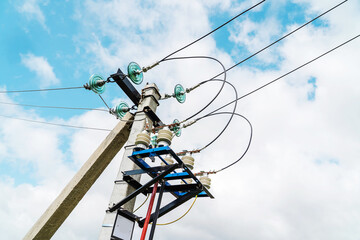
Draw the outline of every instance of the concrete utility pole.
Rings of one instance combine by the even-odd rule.
[[[24,238],[24,240],[28,240],[37,239],[41,240],[50,239],[87,192],[97,179],[126,142],[128,138],[133,117],[129,112],[124,117],[109,134],[76,174],[67,185],[56,199],[52,203],[29,231]]]
[[[156,84],[149,84],[142,90],[142,94],[140,102],[138,106],[138,113],[136,113],[135,117],[128,140],[127,144],[132,145],[134,144],[138,133],[144,130],[146,114],[144,112],[140,112],[147,106],[150,107],[153,112],[155,112],[158,105],[159,105],[158,101],[160,97],[159,91]],[[114,186],[112,194],[110,198],[109,206],[112,206],[130,194],[134,189],[125,182],[121,181],[117,181]],[[116,216],[116,212],[106,212],[100,234],[99,239],[102,240],[109,240],[111,236],[112,231]],[[124,153],[118,174],[116,180],[122,180],[123,176],[122,172],[124,171],[133,170],[139,168],[128,158],[132,153],[132,149],[126,149]],[[134,207],[135,199],[123,205],[125,209],[132,212]],[[138,175],[133,177],[135,180],[140,181],[140,175]],[[148,122],[151,124],[151,121]]]

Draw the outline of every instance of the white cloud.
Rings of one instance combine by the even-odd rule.
[[[31,53],[27,53],[29,54],[21,54],[21,60],[22,64],[26,66],[29,70],[35,72],[40,87],[48,87],[60,83],[60,81],[56,76],[53,70],[53,68],[49,63],[47,59],[41,56],[36,56]]]
[[[229,40],[233,42],[237,45],[244,47],[250,52],[255,52],[263,48],[265,44],[269,44],[273,41],[274,37],[279,35],[280,31],[280,24],[276,18],[268,18],[263,21],[259,22],[255,22],[247,18],[240,22],[236,22],[232,28],[230,35]],[[273,48],[265,52],[257,57],[266,63],[272,63],[276,62],[277,58],[276,50]],[[244,54],[234,54],[242,56]]]
[[[239,102],[238,112],[248,117],[254,126],[254,140],[249,152],[238,165],[212,177],[212,192],[216,199],[198,199],[194,207],[186,217],[173,225],[156,228],[156,239],[348,239],[356,239],[359,235],[360,192],[358,186],[359,181],[360,135],[359,120],[360,86],[358,82],[359,70],[358,65],[360,53],[357,40]],[[99,33],[97,38],[86,42],[80,48],[94,47],[88,49],[88,54],[97,56],[97,68],[108,67],[108,70],[138,59],[145,63],[150,63],[211,29],[207,17],[208,7],[198,3],[158,1],[144,9],[136,2],[131,6],[123,1],[87,1],[86,8],[78,10],[85,19],[84,28],[90,26],[90,30]],[[68,134],[70,153],[64,153],[59,147],[62,131],[56,132],[46,128],[38,133],[42,135],[33,138],[35,147],[27,146],[17,150],[17,137],[24,136],[29,140],[37,131],[24,124],[5,122],[1,125],[2,146],[0,154],[9,155],[10,150],[22,161],[30,161],[37,166],[43,164],[38,174],[41,184],[34,186],[27,184],[16,186],[9,180],[1,180],[0,186],[13,202],[23,208],[22,215],[17,215],[18,209],[9,208],[11,200],[2,199],[0,208],[5,217],[0,218],[5,225],[5,239],[21,238],[67,182],[79,166],[83,163],[106,134],[84,131]],[[348,5],[326,16],[330,26],[323,28],[308,26],[287,39],[278,47],[276,52],[283,60],[276,70],[262,71],[242,66],[229,72],[228,80],[236,86],[240,96],[296,67],[358,33],[360,20],[358,15],[359,3],[350,0]],[[56,234],[53,239],[96,239],[99,231],[119,163],[118,156]],[[170,93],[177,82],[189,87],[221,71],[221,67],[210,61],[198,60],[184,60],[164,63],[145,74],[146,81],[157,83],[162,92]],[[249,134],[249,129],[245,122],[235,117],[230,129],[218,141],[196,156],[195,171],[217,169],[235,160],[245,148]],[[187,95],[187,101],[181,105],[173,99],[162,101],[157,113],[165,123],[177,118],[183,119],[198,110],[210,100],[220,85],[209,83]],[[202,146],[214,138],[226,121],[228,117],[215,117],[203,120],[183,131],[182,137],[174,139],[172,147],[176,150],[189,149]],[[238,38],[252,51],[268,42],[278,22],[269,16],[266,23],[256,25],[249,21],[244,21],[244,29],[255,30],[262,28],[264,33],[251,41]],[[230,66],[233,61],[230,54],[217,49],[213,38],[208,38],[179,55],[198,54],[215,56]],[[114,124],[114,120],[93,112],[71,118],[70,123],[108,128]],[[175,219],[189,208],[189,202],[158,220],[163,223]],[[307,99],[308,83],[310,76],[317,79],[316,99],[310,103]],[[214,109],[231,99],[234,93],[227,87],[210,109]],[[57,168],[58,185],[45,169]],[[108,35],[113,42],[107,47],[101,44],[101,37]],[[117,9],[113,15],[107,16],[102,14],[110,9]],[[310,9],[318,5],[320,1],[308,1]],[[334,3],[326,1],[321,1],[324,9]],[[70,156],[71,163],[64,163],[63,156]],[[26,199],[18,198],[24,192],[28,194]],[[136,228],[135,240],[141,231]],[[27,145],[26,140],[18,140],[23,145]],[[35,118],[40,117],[30,113],[26,113]],[[47,152],[41,152],[43,144]],[[352,24],[344,24],[351,20]]]
[[[45,17],[41,9],[40,5],[41,3],[46,4],[48,4],[42,0],[25,0],[21,2],[20,2],[16,9],[21,13],[22,13],[27,17],[30,19],[34,19],[40,23],[45,30],[49,31],[45,23],[46,21]]]

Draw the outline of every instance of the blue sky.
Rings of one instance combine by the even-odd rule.
[[[157,239],[182,239],[190,237],[178,230],[189,227],[196,238],[219,239],[234,239],[235,235],[247,239],[355,239],[360,232],[357,227],[359,218],[350,214],[360,212],[360,206],[356,200],[360,195],[353,182],[358,182],[360,166],[357,162],[359,155],[359,86],[358,81],[359,39],[256,94],[239,101],[238,112],[248,117],[254,124],[254,141],[246,159],[227,173],[213,176],[214,201],[203,201],[194,207],[193,213],[176,225],[159,229]],[[257,2],[255,1],[212,0],[191,2],[181,1],[107,1],[93,0],[79,1],[8,0],[0,2],[0,50],[1,90],[16,90],[83,86],[94,72],[106,78],[120,68],[125,72],[128,62],[135,61],[142,66],[147,66],[206,33]],[[1,239],[17,239],[22,237],[108,133],[88,130],[77,130],[0,118],[0,191],[9,197],[0,201],[0,231],[4,235]],[[240,96],[296,67],[360,33],[359,3],[351,0],[342,6],[271,48],[229,72],[228,80],[237,87]],[[291,0],[268,1],[176,56],[203,55],[215,57],[229,67],[338,3],[337,1]],[[120,160],[118,155],[103,175],[56,234],[53,239],[97,239]],[[155,82],[163,93],[170,93],[176,83],[189,87],[219,72],[221,68],[211,62],[193,60],[162,63],[145,75],[143,84],[136,87],[140,90],[146,82]],[[81,126],[112,129],[118,121],[106,112],[47,109],[5,105],[0,103],[1,115]],[[0,94],[0,102],[41,105],[98,108],[106,108],[93,91],[77,90],[30,93]],[[215,169],[236,158],[245,147],[249,132],[247,125],[239,121],[213,146],[196,157],[196,171]],[[181,105],[172,99],[162,102],[157,113],[167,123],[175,118],[184,119],[206,104],[216,92],[218,86],[209,84],[187,95],[187,101]],[[181,138],[174,140],[173,147],[179,150],[204,146],[220,130],[227,118],[219,118],[205,120],[183,131]],[[108,84],[103,96],[111,107],[121,99],[129,102],[116,84]],[[214,109],[234,98],[231,89],[227,87],[210,109]],[[217,219],[224,224],[235,211],[238,222],[218,225]],[[185,206],[168,217],[172,220],[187,210]],[[210,207],[212,211],[205,225],[202,216]],[[228,182],[238,182],[239,189],[235,192]],[[232,207],[223,210],[224,204]],[[12,205],[21,206],[17,211]],[[333,207],[339,207],[340,215]],[[21,198],[25,192],[28,199]]]
[[[100,74],[107,76],[111,73],[98,68],[92,69],[92,65],[95,60],[93,55],[86,52],[86,46],[84,42],[90,41],[95,35],[99,40],[102,46],[107,47],[114,44],[115,40],[96,31],[91,32],[81,18],[76,17],[78,9],[85,7],[83,3],[71,1],[61,2],[40,1],[38,6],[42,9],[41,15],[35,12],[22,12],[20,1],[2,1],[1,30],[2,34],[0,38],[1,44],[0,48],[2,53],[0,60],[3,76],[6,81],[4,85],[8,90],[25,89],[39,89],[39,79],[35,72],[23,65],[22,58],[28,54],[39,57],[43,57],[52,67],[54,73],[59,82],[49,87],[82,86],[94,72],[90,70],[95,70]],[[55,105],[64,106],[95,107],[103,107],[99,99],[89,92],[81,90],[37,94],[15,94],[15,98],[19,103]],[[269,4],[263,6],[261,11],[251,11],[244,16],[235,21],[240,24],[245,18],[257,23],[261,23],[273,17],[284,27],[268,39],[274,41],[286,30],[285,26],[304,23],[305,19],[302,13],[306,6],[289,2],[276,12]],[[241,60],[252,53],[244,46],[235,44],[229,39],[231,30],[234,29],[234,24],[230,24],[214,34],[214,38],[218,48],[230,53],[236,49],[237,54],[232,56],[233,61]],[[232,17],[232,13],[225,11],[218,11],[210,13],[210,27],[214,28]],[[68,119],[77,112],[56,110],[43,110],[37,109],[41,116],[50,119],[56,117]],[[277,62],[266,63],[260,62],[255,58],[245,63],[262,69],[277,68]],[[110,86],[107,93],[110,98],[116,95],[123,97],[118,91],[114,91],[115,86]],[[259,33],[255,31],[250,31],[247,36],[255,39]],[[314,24],[321,25],[321,19]],[[131,55],[124,58],[131,60]],[[199,32],[199,36],[205,32]],[[112,31],[117,31],[115,27]]]

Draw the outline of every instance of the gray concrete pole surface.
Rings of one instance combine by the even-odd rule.
[[[158,101],[160,98],[159,90],[155,84],[148,84],[142,91],[142,97],[138,107],[138,111],[142,111],[144,107],[148,106],[155,112],[158,105]],[[112,194],[110,198],[109,206],[112,206],[127,196],[135,190],[125,182],[120,181],[115,183]],[[136,113],[135,117],[127,144],[128,145],[133,145],[135,142],[137,134],[143,131],[145,126],[145,120],[146,116],[144,112]],[[99,238],[101,240],[110,240],[111,234],[115,220],[116,215],[116,211],[111,213],[106,211]],[[133,170],[139,168],[128,158],[132,153],[133,149],[125,149],[124,153],[118,174],[116,180],[122,180],[123,176],[122,172],[124,171]],[[132,212],[134,207],[135,199],[131,200],[123,206],[127,210]],[[136,180],[140,182],[140,175],[131,176]],[[152,123],[149,121],[150,125]]]
[[[37,239],[41,240],[50,239],[87,192],[104,170],[126,142],[128,138],[133,117],[129,112],[124,116],[123,121],[119,122],[80,169],[58,196],[28,232],[24,238],[24,240],[28,240]]]

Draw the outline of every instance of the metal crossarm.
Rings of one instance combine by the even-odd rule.
[[[197,195],[201,192],[201,190],[197,190],[188,193],[176,199],[160,209],[158,215],[159,218],[169,212],[176,208],[184,203]],[[144,223],[145,219],[143,219],[138,222],[138,223],[140,227],[142,227]],[[153,213],[150,218],[150,223],[152,222],[155,216],[155,213]]]
[[[138,106],[141,98],[141,96],[140,94],[130,82],[130,81],[124,73],[119,69],[118,69],[117,73],[111,75],[110,77],[114,79],[114,80],[126,94],[132,101],[136,106]]]
[[[207,188],[203,187],[203,186],[199,179],[193,174],[189,168],[185,166],[181,159],[177,155],[169,146],[160,147],[156,148],[133,152],[133,153],[129,158],[138,166],[144,171],[140,173],[144,173],[146,172],[149,176],[154,177],[156,176],[156,172],[152,171],[157,167],[152,167],[146,162],[146,158],[153,157],[158,157],[163,163],[167,164],[161,155],[171,155],[180,166],[182,171],[174,172],[165,176],[163,180],[174,180],[178,179],[184,182],[184,178],[185,179],[191,178],[202,190],[198,196],[199,197],[207,197],[214,198]],[[179,192],[173,192],[178,197],[183,195],[185,193]],[[128,172],[131,174],[136,174],[136,172]],[[185,183],[186,186],[190,184]]]
[[[116,204],[107,211],[113,212],[129,201],[138,195],[146,190],[152,185],[160,180],[166,175],[171,172],[178,167],[178,164],[173,164],[175,165],[169,165],[169,168],[159,175],[155,177],[151,180],[133,192],[128,196]]]
[[[152,198],[158,193],[158,201],[155,212],[151,213],[152,203],[154,203],[150,201],[148,212],[146,217],[142,219],[136,216],[136,220],[141,228],[146,232],[148,224],[152,222],[156,223],[157,219],[161,217],[196,196],[201,197],[207,197],[214,198],[208,190],[175,153],[167,146],[137,151],[133,152],[129,159],[133,161],[140,169],[125,171],[123,173],[123,180],[136,190],[107,210],[110,212],[118,211],[122,210],[122,206],[140,194],[146,195],[152,193]],[[176,198],[165,206],[161,206],[161,200],[163,196],[163,193],[170,193]],[[146,174],[152,178],[147,183],[143,184],[136,180],[136,176]],[[165,160],[165,155],[170,155],[175,160],[175,164],[168,164]],[[153,224],[149,239],[153,239],[155,229],[155,225]],[[157,188],[158,184],[161,184],[161,188]],[[192,183],[187,179],[193,179]],[[162,166],[159,165],[163,162]]]

